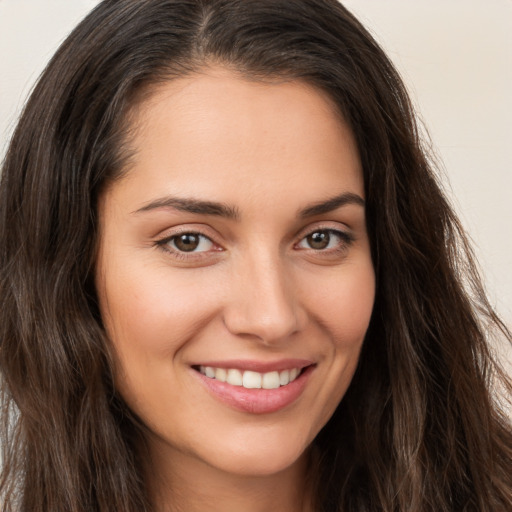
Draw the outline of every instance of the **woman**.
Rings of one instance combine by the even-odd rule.
[[[419,139],[409,101],[395,70],[365,29],[335,0],[192,0],[103,1],[64,42],[35,88],[12,140],[3,169],[1,189],[1,360],[4,413],[4,466],[1,483],[4,510],[85,511],[265,510],[344,511],[507,510],[512,504],[512,436],[509,422],[493,397],[494,388],[512,388],[487,346],[489,332],[512,338],[486,301],[463,231],[440,190]]]

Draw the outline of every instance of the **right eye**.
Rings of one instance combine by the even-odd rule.
[[[206,252],[212,250],[215,244],[207,237],[199,233],[191,232],[185,232],[168,238],[159,244],[175,252],[188,253],[193,253]]]

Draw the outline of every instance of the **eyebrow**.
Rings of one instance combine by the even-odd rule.
[[[172,196],[167,196],[150,202],[132,213],[136,214],[157,209],[169,208],[173,208],[180,211],[197,214],[225,217],[229,219],[238,220],[240,216],[239,210],[236,208],[223,203],[199,200],[191,198],[180,198]]]
[[[210,201],[206,201],[190,198],[180,198],[172,196],[167,196],[150,202],[132,213],[136,214],[163,208],[171,208],[185,212],[203,215],[219,216],[234,220],[238,220],[242,217],[238,208],[224,203]],[[326,200],[313,203],[300,210],[297,215],[298,218],[306,218],[331,212],[346,205],[353,204],[365,207],[365,202],[361,196],[353,193],[343,193]]]
[[[365,203],[364,199],[360,196],[354,193],[343,193],[326,200],[314,203],[299,211],[298,217],[302,218],[306,218],[331,212],[343,206],[352,204],[364,207]]]

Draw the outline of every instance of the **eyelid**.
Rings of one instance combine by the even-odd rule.
[[[296,237],[297,241],[301,240],[307,236],[317,231],[328,231],[338,233],[342,236],[348,238],[354,238],[352,230],[346,226],[339,222],[323,222],[322,221],[315,223],[311,224],[304,228],[300,230]]]
[[[155,241],[161,241],[168,240],[174,237],[185,234],[197,234],[209,239],[217,245],[221,245],[216,240],[218,237],[212,229],[207,225],[199,223],[191,223],[189,224],[182,224],[170,227],[161,231],[153,237]]]

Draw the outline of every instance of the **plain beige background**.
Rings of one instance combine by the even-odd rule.
[[[427,127],[438,155],[444,163],[443,172],[447,175],[446,187],[475,244],[477,254],[482,264],[491,299],[508,324],[512,324],[512,0],[346,0],[344,4],[355,13],[384,47],[402,74],[423,121]],[[0,0],[0,157],[3,155],[18,114],[35,80],[58,45],[74,26],[99,1],[95,0]]]

